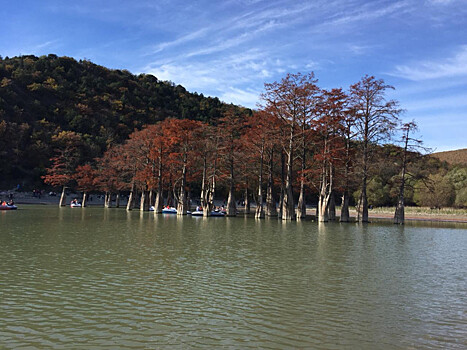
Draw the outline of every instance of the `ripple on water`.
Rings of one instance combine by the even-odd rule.
[[[21,222],[4,222],[0,234],[0,278],[0,344],[7,347],[58,348],[80,347],[97,348],[272,348],[310,348],[321,349],[366,348],[392,349],[401,348],[466,348],[466,256],[463,252],[467,242],[465,231],[410,227],[403,228],[381,225],[363,226],[330,224],[322,228],[311,222],[284,224],[275,220],[256,221],[243,219],[197,220],[190,218],[163,218],[116,210],[105,212],[91,207],[84,217],[61,211],[61,221],[54,222],[50,214],[44,220],[39,216],[18,218]]]

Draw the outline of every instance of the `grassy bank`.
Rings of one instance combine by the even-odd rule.
[[[435,216],[467,216],[467,209],[448,208],[436,209],[432,209],[428,207],[405,207],[405,215]],[[393,215],[395,211],[395,207],[377,207],[379,208],[374,208],[370,210],[370,214],[389,214]]]

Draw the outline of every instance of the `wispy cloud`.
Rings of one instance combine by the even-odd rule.
[[[187,43],[205,36],[208,32],[208,28],[202,28],[194,32],[191,32],[185,35],[183,35],[172,41],[168,41],[157,44],[147,55],[158,53],[164,50],[169,48]]]
[[[438,78],[444,78],[467,75],[467,45],[462,45],[452,57],[437,61],[426,61],[414,62],[410,64],[396,66],[395,71],[389,74],[396,76],[415,81],[419,81]]]

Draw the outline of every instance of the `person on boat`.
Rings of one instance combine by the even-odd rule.
[[[9,206],[13,206],[14,204],[14,202],[11,198],[10,201],[8,203]]]
[[[6,206],[7,205],[6,201],[3,201],[1,204],[1,205]]]

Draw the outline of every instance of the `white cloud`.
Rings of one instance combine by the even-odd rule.
[[[224,91],[220,98],[223,101],[253,108],[259,100],[260,91],[245,90],[233,87],[229,87],[226,91]]]
[[[439,78],[443,78],[467,75],[467,45],[465,45],[460,47],[457,53],[453,57],[447,58],[441,61],[426,61],[416,62],[406,65],[400,65],[396,66],[396,71],[390,74],[396,76],[411,80],[418,81]]]

